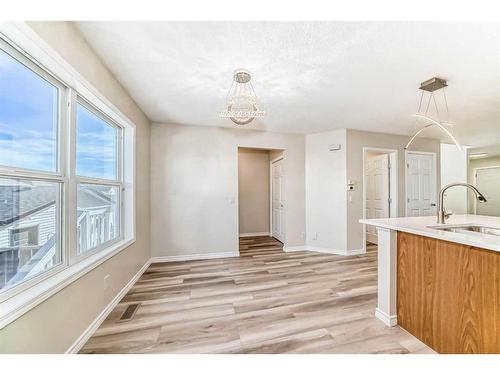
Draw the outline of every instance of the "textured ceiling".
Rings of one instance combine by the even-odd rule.
[[[252,123],[247,127],[276,132],[310,133],[339,128],[347,128],[404,134],[411,134],[417,126],[410,115],[416,111],[419,98],[418,83],[435,75],[449,80],[447,95],[452,121],[456,124],[454,129],[463,143],[478,146],[500,143],[500,23],[446,23],[336,22],[318,23],[282,22],[78,22],[77,26],[91,45],[151,120],[155,122],[213,126],[234,126],[229,120],[218,118],[218,112],[223,109],[234,69],[245,68],[252,72],[254,87],[266,116]]]

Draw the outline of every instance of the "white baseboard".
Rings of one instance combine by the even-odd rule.
[[[132,278],[122,289],[110,302],[91,324],[87,328],[67,350],[65,354],[75,354],[79,351],[95,332],[102,323],[111,312],[132,287],[136,282],[148,268],[152,260],[148,260],[141,268]]]
[[[304,251],[308,251],[309,249],[308,247],[304,246],[284,246],[283,249],[284,252],[291,252]]]
[[[327,248],[314,246],[305,245],[303,246],[299,246],[285,247],[282,249],[286,252],[305,251],[310,251],[336,255],[349,256],[362,254],[366,253],[364,249],[345,250],[340,250],[331,248]]]
[[[345,255],[349,256],[354,255],[359,255],[364,254],[366,253],[366,249],[362,248],[358,249],[348,250],[345,251]]]
[[[378,308],[376,308],[375,315],[377,318],[383,322],[388,326],[392,327],[397,325],[397,315],[390,316]]]
[[[193,260],[197,260],[214,259],[221,258],[238,257],[240,252],[221,252],[219,253],[193,254],[185,255],[164,256],[152,257],[150,261],[151,263],[170,262],[182,261]]]
[[[247,237],[264,236],[270,236],[270,232],[255,232],[253,233],[240,233],[239,235],[240,239],[242,237]]]
[[[345,250],[341,250],[330,248],[319,247],[313,246],[308,246],[308,250],[311,251],[329,254],[340,255],[346,255],[346,251]]]

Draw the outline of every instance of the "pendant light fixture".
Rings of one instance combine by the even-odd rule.
[[[448,128],[452,128],[453,125],[449,122],[442,122],[440,119],[440,114],[438,105],[436,99],[435,92],[441,90],[442,95],[447,116],[449,120],[449,110],[445,90],[448,85],[446,80],[436,77],[434,77],[420,84],[421,95],[417,114],[412,115],[417,119],[424,119],[427,123],[412,136],[405,148],[408,149],[417,136],[425,130],[435,126],[442,130],[453,142],[458,147],[461,152],[463,148],[456,138]],[[435,108],[437,119],[430,116],[429,112],[432,102]],[[424,101],[425,93],[428,93],[428,97],[425,112],[423,112],[422,105]]]
[[[257,101],[257,97],[251,83],[251,75],[249,71],[242,69],[234,71],[233,77],[233,81],[227,96],[227,104],[226,109],[220,112],[219,116],[223,118],[228,118],[238,125],[246,125],[253,121],[256,118],[264,116],[265,112],[258,109]]]

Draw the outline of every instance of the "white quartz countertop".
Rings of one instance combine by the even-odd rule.
[[[440,226],[475,225],[500,229],[500,217],[473,215],[453,215],[446,220],[446,224],[437,225],[436,216],[414,217],[389,218],[381,219],[363,219],[358,222],[378,227],[415,234],[447,241],[464,244],[472,246],[500,252],[500,236],[493,235],[474,232],[464,233],[458,233],[431,228],[428,226]]]

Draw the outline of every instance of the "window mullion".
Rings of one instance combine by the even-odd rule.
[[[75,179],[76,179],[78,184],[82,184],[81,183],[85,184],[106,185],[111,185],[115,186],[122,185],[122,182],[119,180],[115,180],[101,179],[89,177],[80,176],[76,176]]]
[[[66,174],[68,178],[67,187],[67,205],[65,225],[66,239],[66,254],[69,266],[73,264],[77,261],[77,186],[78,182],[76,176],[76,116],[77,94],[73,89],[69,89],[69,97],[68,116],[66,116],[67,141],[66,160]]]
[[[62,175],[57,173],[47,173],[34,171],[23,169],[3,167],[0,167],[0,177],[13,178],[29,179],[41,181],[46,181],[63,182],[64,179]]]
[[[123,134],[123,129],[119,127],[117,134],[117,179],[121,182],[123,182],[123,173],[124,175],[123,166],[123,141],[124,143]]]

